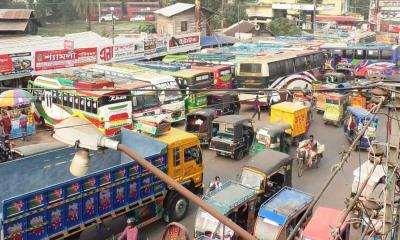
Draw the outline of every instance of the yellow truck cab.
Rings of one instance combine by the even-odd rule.
[[[197,136],[193,134],[175,128],[171,128],[171,130],[155,138],[160,141],[166,143],[168,146],[168,165],[167,174],[183,185],[187,186],[192,191],[198,193],[203,190],[202,176],[203,174],[203,163],[200,142]]]

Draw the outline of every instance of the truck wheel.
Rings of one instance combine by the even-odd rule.
[[[238,150],[235,154],[234,158],[237,160],[239,160],[243,159],[244,155],[244,151],[242,150]]]
[[[189,201],[184,197],[178,193],[176,193],[173,195],[168,207],[168,213],[170,217],[170,222],[178,222],[182,220],[187,214],[189,205]]]

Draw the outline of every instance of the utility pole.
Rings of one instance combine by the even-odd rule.
[[[393,239],[392,232],[394,216],[394,198],[395,188],[397,180],[396,174],[396,170],[399,165],[399,160],[400,138],[399,132],[400,130],[399,123],[396,119],[397,119],[397,115],[392,117],[395,119],[390,119],[393,112],[397,113],[395,108],[396,104],[393,106],[388,106],[388,116],[390,123],[390,130],[387,132],[391,135],[388,136],[390,152],[386,163],[386,182],[384,192],[384,211],[383,222],[384,220],[383,229],[383,233],[388,234],[385,239]],[[390,109],[393,107],[394,110]]]
[[[317,0],[313,0],[313,7],[312,22],[312,26],[313,34],[315,34],[316,30],[316,14]]]
[[[221,33],[223,31],[224,27],[224,0],[221,0],[221,13],[222,17],[221,24]]]
[[[100,0],[98,0],[98,18],[99,24],[101,21],[101,7]]]
[[[195,20],[196,32],[200,32],[202,31],[201,22],[202,22],[201,17],[201,0],[195,0]]]

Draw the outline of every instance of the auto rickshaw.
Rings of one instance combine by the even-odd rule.
[[[196,135],[199,139],[202,146],[207,146],[210,144],[212,133],[211,134],[212,128],[212,122],[216,117],[216,112],[214,109],[206,108],[207,109],[198,110],[187,114],[186,116],[185,127],[185,131]]]
[[[343,214],[341,210],[337,209],[330,208],[324,207],[318,207],[317,209],[303,231],[302,240],[306,240],[310,239],[315,240],[330,240],[328,239],[337,240],[350,240],[350,225],[348,222],[350,219],[349,215],[345,222],[339,228],[337,235],[332,235],[332,230],[337,228],[338,220],[341,216]]]
[[[324,112],[325,110],[325,106],[326,96],[327,92],[318,92],[318,91],[313,93],[314,102],[315,102],[314,108],[316,111],[316,112],[320,114]],[[336,84],[326,84],[318,87],[317,89],[331,89],[336,88]]]
[[[264,203],[263,203],[259,210],[254,230],[254,236],[260,240],[276,240],[287,239],[295,227],[310,205],[313,199],[313,196],[307,193],[302,192],[293,188],[285,187]],[[311,218],[311,213],[307,218],[307,220]]]
[[[349,106],[354,107],[362,108],[366,108],[367,104],[366,97],[358,93],[353,93],[349,95]]]
[[[225,91],[214,91],[207,94],[207,107],[210,108],[216,109],[217,112],[219,116],[224,115],[239,114],[240,108],[240,103],[239,98],[237,93]]]
[[[228,115],[219,117],[213,120],[212,127],[212,137],[209,149],[216,151],[216,155],[228,156],[234,159],[239,160],[243,158],[250,150],[255,136],[254,130],[251,119],[240,115]]]
[[[228,181],[218,188],[206,194],[203,198],[204,201],[220,213],[226,216],[244,229],[249,232],[253,231],[255,219],[257,212],[256,204],[258,200],[257,193],[254,189],[233,181]],[[237,239],[238,236],[229,228],[222,223],[207,212],[200,208],[198,208],[195,221],[195,230],[194,235],[196,239],[201,238],[204,236],[208,239]]]
[[[260,203],[268,199],[285,186],[292,187],[292,165],[293,159],[288,154],[268,149],[256,153],[255,155],[251,156],[251,160],[243,167],[238,177],[239,181],[242,185],[250,187],[256,190],[260,199]]]
[[[372,122],[365,133],[361,138],[356,148],[366,150],[370,148],[372,141],[374,141],[376,136],[376,130],[378,126],[378,118],[373,116],[370,112],[363,108],[349,107],[348,106],[347,110],[344,123],[344,132],[349,141],[352,142],[358,134],[358,133],[364,126],[367,122],[373,118]]]
[[[326,94],[325,105],[325,109],[323,117],[324,121],[325,124],[329,124],[329,123],[334,125],[339,126],[343,124],[345,110],[347,106],[347,95],[342,94],[338,93],[328,93],[330,94]]]
[[[285,131],[291,128],[289,124],[281,122],[268,123],[265,127],[259,128],[256,133],[255,142],[252,147],[252,152],[256,152],[261,151],[268,148],[274,150],[281,152],[288,153],[290,149],[290,147],[292,140],[291,136]]]

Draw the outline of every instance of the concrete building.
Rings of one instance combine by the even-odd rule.
[[[176,35],[196,32],[195,6],[194,4],[181,3],[177,3],[172,5],[162,8],[154,12],[156,17],[156,30],[158,34]],[[201,27],[203,35],[210,32],[209,25],[210,27],[209,21],[212,11],[202,8],[201,11]]]
[[[298,3],[298,0],[287,0],[284,2],[281,0],[258,0],[254,3],[248,4],[246,11],[249,19],[256,24],[264,24],[274,18],[283,17],[287,17],[293,19],[297,19],[302,11],[306,11],[306,14],[311,14],[314,8],[312,3],[307,4],[305,3]],[[317,14],[322,15],[340,15],[348,13],[348,0],[322,0],[322,3],[317,5]]]

